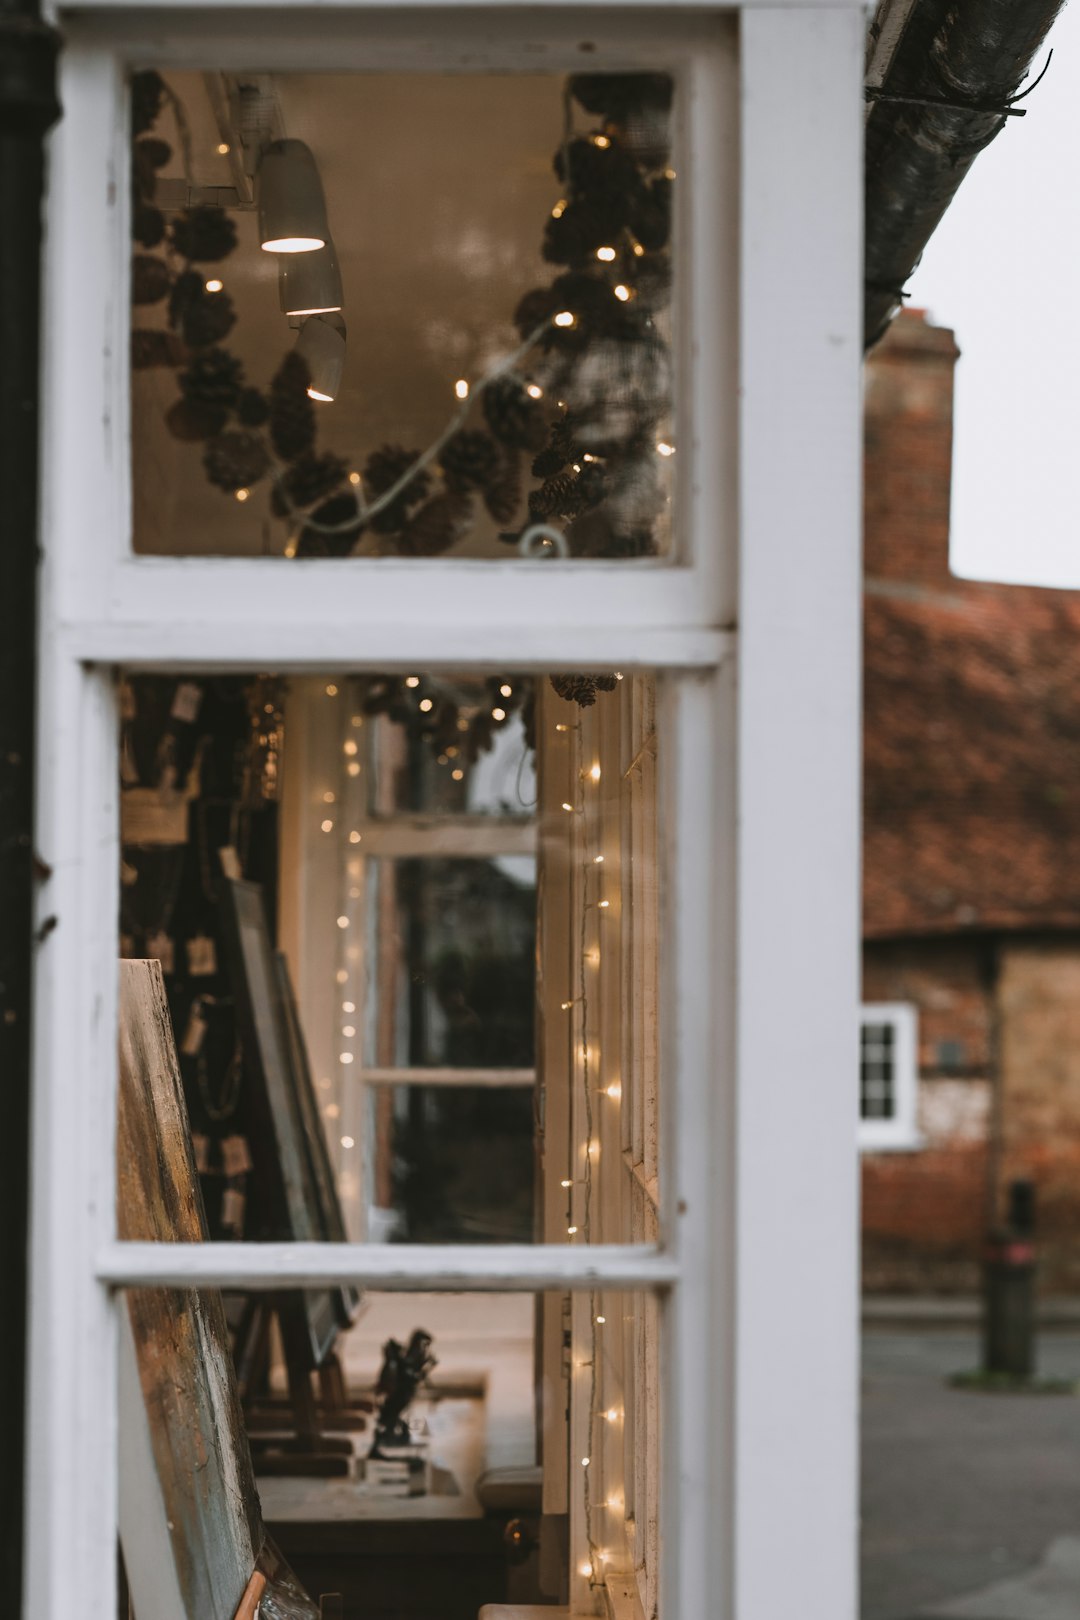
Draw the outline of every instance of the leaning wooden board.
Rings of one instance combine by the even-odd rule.
[[[216,1291],[162,1288],[130,1290],[121,1320],[121,1434],[120,1531],[136,1620],[234,1620],[257,1565],[270,1578],[259,1605],[265,1620],[315,1620],[318,1611],[268,1548],[233,1374],[227,1329],[220,1298]],[[153,961],[120,962],[119,1089],[117,1135],[119,1237],[130,1241],[205,1241],[206,1230],[160,963]]]

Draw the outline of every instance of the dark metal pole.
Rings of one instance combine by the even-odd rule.
[[[35,0],[0,0],[0,329],[0,694],[0,1233],[0,1297],[3,1301],[4,1378],[0,1412],[0,1523],[3,1527],[2,1608],[11,1617],[21,1614],[25,1423],[31,1025],[34,728],[35,720],[40,249],[44,135],[59,113],[55,79],[58,36],[38,15]]]

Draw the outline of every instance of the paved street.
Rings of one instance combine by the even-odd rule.
[[[862,1620],[1077,1620],[1080,1615],[1080,1399],[1072,1396],[983,1394],[947,1388],[946,1376],[978,1365],[977,1334],[961,1328],[914,1331],[869,1329],[863,1336],[863,1415]],[[1080,1334],[1074,1330],[1042,1333],[1039,1348],[1040,1374],[1080,1379]]]

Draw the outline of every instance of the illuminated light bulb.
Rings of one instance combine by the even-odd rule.
[[[592,1141],[586,1147],[587,1156],[595,1160],[599,1158],[600,1154],[600,1145],[599,1141]]]
[[[573,1005],[573,1001],[564,1001],[560,1004],[561,1010],[570,1010]]]
[[[611,147],[611,140],[605,134],[596,133],[590,137],[591,142],[599,148],[604,149]]]
[[[561,218],[567,207],[567,200],[560,200],[553,208],[551,212],[551,217],[556,219]]]
[[[554,324],[559,327],[564,328],[568,328],[573,326],[575,322],[575,317],[571,311],[564,310],[557,313],[554,317]],[[560,406],[564,402],[559,402]]]
[[[677,176],[675,168],[667,168],[664,172],[664,177],[669,180],[675,180]]]
[[[421,712],[430,712],[434,706],[432,698],[422,698],[418,705]]]
[[[606,1322],[606,1317],[603,1315],[597,1315],[595,1319],[596,1324],[600,1325],[604,1325]]]
[[[354,1147],[355,1143],[353,1137],[347,1135],[343,1135],[340,1140],[343,1148],[350,1149]]]
[[[343,1011],[350,1014],[355,1012],[355,1004],[351,1001],[343,1001],[342,1006]]]
[[[353,728],[359,728],[363,726],[364,720],[362,715],[352,715],[350,723]]]
[[[569,813],[573,813],[573,805],[563,800],[562,805],[563,810]]]
[[[604,864],[604,855],[600,854],[595,856],[593,862],[595,864]]]
[[[594,762],[590,768],[588,774],[593,782],[599,782],[601,778],[601,767],[598,762]]]
[[[556,723],[555,729],[557,733],[565,733],[568,729],[566,723]]]
[[[223,280],[216,278],[211,278],[204,283],[205,289],[209,294],[217,293],[223,291]]]
[[[571,1225],[567,1227],[567,1234],[571,1236],[575,1235],[578,1231],[578,1227],[575,1225]]]
[[[353,1054],[349,1052],[346,1052],[339,1055],[339,1062],[344,1065],[349,1065],[354,1061]]]
[[[500,694],[504,697],[510,697],[512,694],[512,686],[508,683],[504,683],[500,685]]]
[[[321,830],[325,833],[332,831],[334,823],[331,819],[324,819],[321,823]]]
[[[644,256],[646,250],[639,242],[635,242],[633,246],[633,251],[634,255],[639,257]]]
[[[658,441],[656,447],[657,451],[661,456],[670,457],[675,454],[675,447],[669,443],[662,441]]]
[[[605,1088],[605,1093],[610,1099],[617,1100],[621,1098],[621,1086],[619,1082],[613,1082]]]
[[[596,250],[596,255],[597,259],[603,262],[612,262],[616,257],[616,251],[613,247],[607,246],[602,246]]]
[[[262,153],[258,176],[259,239],[263,251],[288,254],[314,251],[325,246],[329,236],[322,185],[313,154],[304,142],[296,139],[282,139],[269,144]]]
[[[358,745],[355,740],[349,739],[343,745],[343,751],[346,755],[355,756],[358,752]]]
[[[451,759],[458,757],[459,751],[456,745],[449,745],[445,751],[448,758]]]
[[[590,1564],[584,1562],[579,1565],[579,1574],[584,1578],[591,1578],[592,1573],[592,1569]]]
[[[288,558],[295,558],[298,547],[298,541],[296,537],[292,537],[286,544],[284,554]]]
[[[336,973],[335,978],[337,983],[341,985],[347,984],[348,976],[347,970],[339,969]]]
[[[332,1082],[328,1077],[322,1077],[318,1083],[320,1088],[325,1089],[330,1089]]]
[[[615,296],[621,301],[625,302],[630,300],[632,296],[631,290],[627,285],[619,283],[613,288]]]
[[[605,899],[599,902],[599,909],[606,909],[610,907],[610,901]]]
[[[420,677],[413,675],[406,677],[404,683],[407,688],[414,689],[420,685]]]
[[[340,1107],[336,1104],[328,1104],[324,1109],[324,1116],[330,1119],[337,1119],[340,1114]]]
[[[358,776],[361,772],[361,767],[359,763],[355,762],[352,762],[347,765],[347,774],[351,777]]]
[[[441,766],[446,766],[449,762],[448,756],[444,753],[437,756],[437,763]]]
[[[620,682],[624,679],[623,673],[616,670],[615,675],[615,679]]]
[[[245,488],[240,488],[235,491],[235,499],[241,503],[246,502],[249,497],[250,493],[249,489]]]
[[[563,1179],[560,1183],[561,1187],[565,1189],[572,1187],[572,1180],[568,1179]]]
[[[464,775],[464,771],[460,768],[456,768],[451,772],[452,780],[459,781],[463,779]]]
[[[599,948],[594,948],[586,953],[586,961],[591,965],[599,965],[601,959]]]
[[[543,393],[543,388],[534,383],[527,385],[526,393],[533,399],[538,399],[542,397]]]
[[[223,156],[228,154],[230,151],[230,145],[226,142],[222,142],[217,145],[216,150],[218,154]]]
[[[583,461],[587,463],[595,463],[600,459],[592,453],[583,453]]]
[[[581,1467],[588,1467],[591,1461],[590,1457],[586,1456],[581,1459]]]
[[[335,803],[335,793],[329,790],[323,793],[323,802],[330,804]]]
[[[493,720],[500,722],[506,718],[506,711],[500,707],[496,707],[491,710]]]
[[[457,398],[463,401],[468,398],[470,389],[468,381],[463,378],[459,378],[454,385],[454,391]]]
[[[357,844],[361,842],[362,836],[358,831],[351,831],[349,835],[349,842],[352,844]]]
[[[349,473],[349,483],[357,487],[361,482],[361,474],[355,470]]]
[[[351,1025],[344,1025],[342,1031],[343,1035],[347,1038],[353,1038],[356,1032],[355,1027]]]
[[[346,929],[349,925],[349,920],[347,916],[341,915],[336,920],[339,929]]]
[[[469,727],[469,723],[467,719],[461,716],[456,723],[458,731],[463,733],[468,731]]]
[[[612,1407],[603,1414],[606,1421],[610,1423],[616,1422],[622,1414],[618,1408]]]
[[[581,465],[577,463],[573,463],[573,471],[576,473],[580,473],[582,470]]]
[[[338,687],[334,684],[330,683],[325,688],[325,694],[331,697],[336,696],[338,692]]]

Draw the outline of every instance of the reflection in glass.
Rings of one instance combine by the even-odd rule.
[[[664,73],[482,76],[168,73],[145,69],[132,78],[132,217],[133,535],[137,552],[297,557],[433,556],[645,558],[670,553],[674,439],[671,296],[673,80]]]

